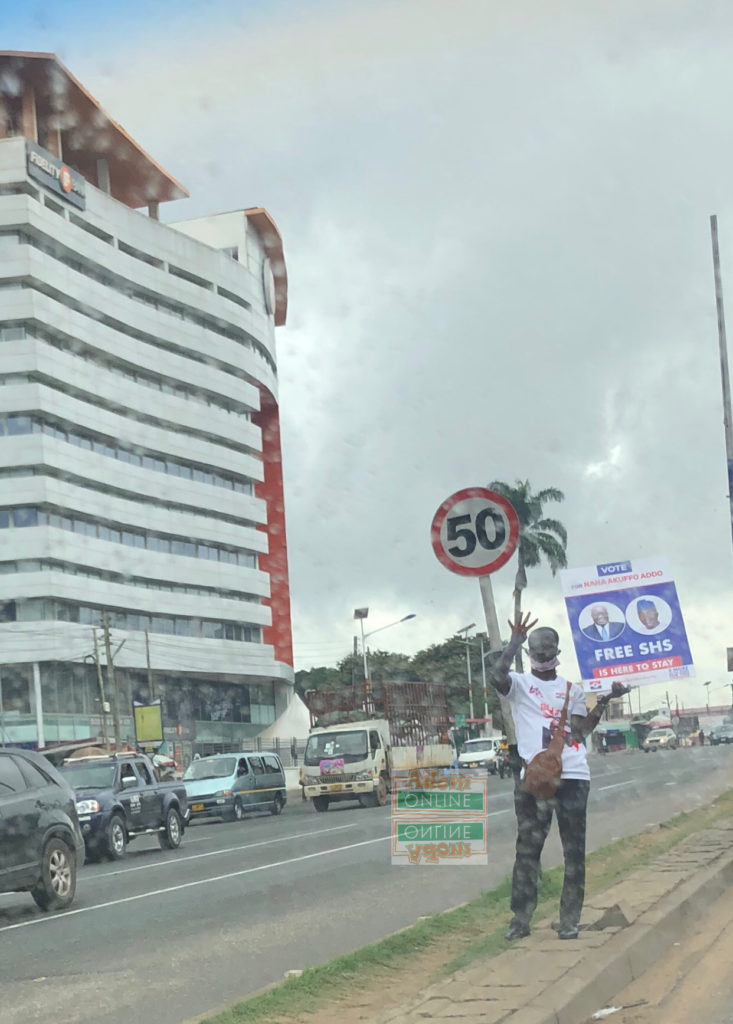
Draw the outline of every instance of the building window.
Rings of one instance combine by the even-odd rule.
[[[0,703],[4,714],[30,714],[31,710],[30,703],[30,670],[23,666],[18,666],[12,669],[4,668],[0,674]]]

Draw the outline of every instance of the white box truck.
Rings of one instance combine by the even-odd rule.
[[[364,807],[383,806],[386,802],[394,772],[422,767],[449,767],[456,755],[449,734],[444,688],[416,683],[405,683],[383,688],[376,698],[371,694],[358,708],[346,709],[343,692],[337,692],[330,704],[335,710],[323,712],[329,705],[329,694],[322,691],[307,701],[315,724],[310,730],[300,775],[304,798],[311,799],[317,812],[326,811],[332,802],[355,799]],[[385,717],[369,717],[380,710]]]

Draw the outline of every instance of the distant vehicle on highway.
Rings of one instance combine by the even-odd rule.
[[[157,835],[161,848],[176,849],[181,843],[188,816],[186,790],[182,783],[159,782],[152,764],[145,755],[111,754],[66,761],[60,773],[76,793],[76,807],[89,860],[96,860],[105,855],[114,861],[125,856],[127,842],[142,835]]]
[[[498,752],[502,737],[493,737],[485,738],[470,739],[465,742],[458,759],[458,769],[468,769],[473,768],[486,769],[491,774],[497,774],[499,758]]]
[[[678,749],[679,743],[676,733],[670,728],[658,728],[651,731],[643,742],[642,749],[645,752],[655,752],[661,749]]]
[[[311,727],[300,772],[303,799],[311,799],[316,812],[326,812],[332,803],[357,800],[363,807],[385,806],[396,774],[416,769],[447,768],[455,761],[455,748],[449,734],[447,688],[443,685],[414,682],[377,684],[366,695],[351,687],[342,687],[335,690],[312,690],[305,693],[311,719]]]
[[[276,815],[281,812],[287,801],[287,793],[284,769],[278,755],[271,752],[242,752],[204,757],[193,761],[184,774],[183,781],[186,790],[191,819],[207,817],[220,817],[226,820],[241,820],[247,812],[267,810]]]
[[[712,745],[725,744],[733,743],[733,724],[725,724],[716,728],[710,735],[710,741]]]
[[[0,892],[29,892],[39,907],[46,911],[66,909],[74,899],[78,868],[84,863],[84,843],[76,811],[74,793],[58,772],[43,756],[24,750],[5,749],[0,752]]]

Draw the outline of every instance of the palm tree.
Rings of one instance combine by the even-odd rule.
[[[564,494],[558,488],[549,487],[534,493],[529,482],[518,480],[513,486],[501,481],[491,481],[489,488],[507,498],[517,512],[520,528],[518,547],[518,564],[513,595],[515,618],[521,614],[522,592],[527,586],[526,570],[540,565],[544,559],[548,564],[554,577],[558,570],[567,567],[566,549],[567,543],[567,532],[561,521],[543,516],[543,505],[550,501],[563,502]],[[523,671],[521,650],[516,654],[515,667],[518,672]]]

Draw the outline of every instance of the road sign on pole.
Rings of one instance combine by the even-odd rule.
[[[437,558],[449,570],[460,575],[478,577],[485,614],[490,651],[500,650],[501,641],[490,575],[506,564],[516,549],[519,538],[519,522],[516,511],[505,497],[486,488],[474,487],[458,491],[445,500],[435,513],[431,528],[431,542]]]
[[[508,562],[515,550],[519,539],[519,521],[515,510],[506,498],[485,488],[467,488],[453,494],[442,503],[434,516],[431,528],[431,539],[434,552],[443,565],[451,571],[460,575],[481,577],[496,571]]]

